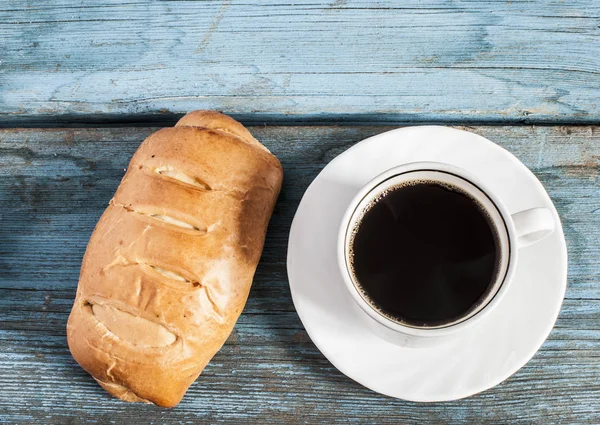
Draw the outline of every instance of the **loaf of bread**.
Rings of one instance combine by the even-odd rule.
[[[67,326],[68,345],[74,358],[108,392],[126,401],[143,401],[165,407],[177,406],[187,390],[227,339],[245,304],[262,250],[267,226],[282,183],[282,169],[278,160],[239,123],[228,116],[209,111],[195,111],[184,116],[175,127],[162,129],[148,137],[133,156],[126,174],[91,236],[82,264],[77,293]]]

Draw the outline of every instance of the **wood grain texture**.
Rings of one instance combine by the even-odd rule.
[[[41,1],[3,0],[0,5],[0,121],[4,126],[43,120],[54,122],[93,121],[150,120],[159,120],[199,108],[217,109],[247,120],[318,120],[345,119],[354,121],[455,122],[599,122],[600,112],[600,2],[593,0],[512,0],[505,2],[493,0],[407,0],[402,2],[361,0],[301,0],[289,3],[276,0],[256,2],[224,0],[193,1],[101,0],[92,3],[72,0]]]
[[[328,161],[361,139],[389,129],[385,127],[255,127],[249,129],[280,158],[287,176],[269,231],[264,252],[246,308],[229,339],[176,409],[165,410],[150,406],[127,404],[109,397],[71,358],[66,343],[65,326],[77,283],[80,262],[89,236],[98,218],[116,188],[132,153],[153,128],[57,129],[1,130],[0,142],[0,423],[124,423],[239,424],[243,423],[414,424],[432,423],[465,424],[545,423],[596,424],[600,422],[600,127],[535,127],[470,127],[512,152],[538,175],[558,208],[566,234],[570,258],[568,291],[557,325],[546,342],[530,363],[501,385],[468,399],[446,403],[417,404],[388,398],[365,389],[337,371],[312,344],[295,313],[289,293],[285,266],[287,237],[291,220],[304,190]]]

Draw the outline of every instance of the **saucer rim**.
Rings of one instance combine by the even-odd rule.
[[[353,380],[375,392],[391,397],[416,402],[436,402],[456,400],[468,397],[495,387],[516,373],[534,357],[548,337],[553,329],[558,318],[567,288],[568,254],[563,228],[556,207],[542,184],[532,171],[526,166],[512,153],[481,135],[464,130],[450,127],[433,125],[403,127],[378,134],[357,142],[326,164],[306,189],[295,213],[290,227],[286,262],[288,282],[294,307],[305,329],[311,340],[319,350],[336,369]],[[315,329],[305,324],[309,322],[305,315],[295,292],[291,274],[294,260],[290,254],[294,241],[294,234],[299,231],[298,213],[307,201],[306,194],[313,189],[316,183],[323,175],[331,163],[348,155],[359,145],[367,143],[373,144],[379,139],[407,131],[425,131],[432,130],[454,133],[459,132],[479,139],[486,144],[487,148],[510,159],[513,166],[518,167],[523,174],[523,180],[527,174],[528,182],[535,185],[537,191],[542,193],[549,201],[547,207],[552,211],[556,221],[556,227],[555,232],[560,234],[560,251],[556,251],[556,257],[561,260],[560,269],[560,276],[555,277],[561,282],[560,293],[556,294],[552,313],[549,308],[545,311],[546,321],[544,332],[539,332],[536,338],[527,345],[531,348],[511,367],[507,368],[508,372],[503,374],[498,374],[498,379],[492,379],[480,385],[470,385],[468,390],[461,393],[456,391],[449,397],[400,397],[389,392],[376,389],[367,381],[360,376],[353,376],[351,368],[341,367],[333,353],[328,349],[327,344],[323,344],[315,334]],[[416,161],[409,161],[397,164],[398,167]],[[428,158],[418,161],[438,161]],[[387,343],[383,338],[377,337],[383,344]],[[387,169],[381,169],[377,174],[383,173]],[[448,337],[460,338],[459,334]]]

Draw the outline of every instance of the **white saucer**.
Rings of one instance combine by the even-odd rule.
[[[288,275],[294,305],[311,339],[336,368],[351,378],[374,391],[393,397],[414,401],[444,401],[466,397],[497,385],[521,368],[537,351],[549,334],[557,318],[566,288],[567,264],[566,244],[558,215],[549,197],[536,177],[513,155],[486,139],[475,134],[445,127],[423,126],[403,128],[375,136],[357,144],[331,161],[314,180],[304,195],[291,226],[287,262]],[[439,161],[458,166],[474,174],[502,200],[511,213],[533,207],[548,207],[555,214],[557,229],[552,235],[520,252],[514,281],[502,302],[478,326],[466,329],[442,345],[419,348],[401,347],[388,342],[375,335],[359,317],[360,310],[346,290],[337,265],[336,244],[341,219],[349,203],[358,190],[376,175],[395,166],[415,161]]]

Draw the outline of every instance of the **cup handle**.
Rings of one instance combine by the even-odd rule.
[[[552,211],[547,208],[539,207],[521,211],[511,216],[516,230],[517,242],[519,248],[531,245],[543,239],[553,233],[555,229],[555,220]]]

